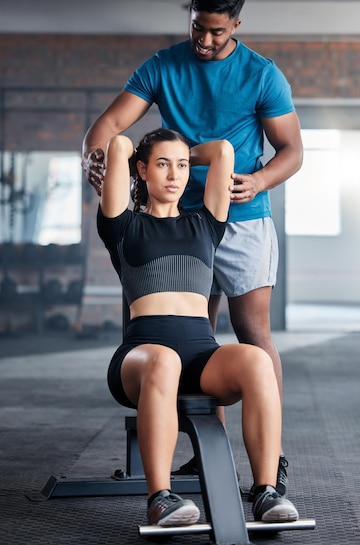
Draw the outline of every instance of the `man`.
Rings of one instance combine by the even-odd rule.
[[[190,39],[155,54],[134,72],[119,95],[90,128],[85,137],[83,148],[83,167],[91,183],[100,194],[106,144],[113,135],[122,133],[144,116],[153,102],[158,105],[164,127],[175,129],[187,137],[191,146],[212,139],[228,139],[232,144],[236,153],[234,181],[226,233],[216,253],[214,267],[214,282],[209,308],[212,324],[216,327],[216,317],[222,292],[227,296],[231,323],[238,340],[261,347],[271,356],[280,392],[282,396],[282,371],[280,357],[271,337],[270,322],[270,304],[272,289],[275,283],[277,266],[277,239],[271,216],[269,190],[284,182],[300,168],[302,161],[302,146],[299,122],[292,101],[290,87],[284,76],[272,61],[259,55],[233,37],[241,22],[239,16],[245,0],[192,0],[190,7]],[[202,200],[206,169],[194,166],[183,202],[184,210],[197,209]],[[279,465],[277,491],[285,496],[287,480],[287,462],[279,445]],[[275,150],[275,156],[264,166],[260,163],[263,152],[263,132]],[[195,466],[192,460],[179,470],[188,473]],[[219,416],[224,420],[222,410]]]

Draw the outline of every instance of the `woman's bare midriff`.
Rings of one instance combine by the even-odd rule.
[[[208,317],[208,302],[205,296],[199,294],[186,292],[164,292],[160,293],[156,293],[144,296],[134,301],[130,306],[130,320],[139,316],[160,315],[196,316],[204,317]]]

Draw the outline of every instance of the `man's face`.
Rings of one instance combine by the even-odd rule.
[[[217,60],[221,60],[230,55],[234,48],[234,42],[230,39],[241,22],[239,19],[230,19],[227,13],[220,14],[218,13],[211,13],[204,11],[197,11],[191,10],[190,33],[190,40],[192,48],[197,58],[206,61]]]

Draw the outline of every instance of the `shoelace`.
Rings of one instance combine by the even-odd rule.
[[[167,508],[169,502],[175,503],[179,501],[179,499],[176,495],[172,494],[168,494],[170,495],[163,497],[158,496],[154,501],[156,501],[159,506]]]
[[[261,511],[263,507],[263,506],[269,498],[273,498],[274,499],[279,498],[279,494],[278,494],[275,489],[273,492],[267,491],[266,492],[261,494],[258,499],[254,502],[253,506],[253,510],[254,512],[259,510]]]
[[[269,492],[268,490],[264,496],[264,501],[268,498],[270,498],[268,497],[274,498],[274,499],[279,497],[279,495],[276,491],[276,489],[274,492]]]
[[[168,497],[167,495],[167,499],[175,503],[175,502],[179,501],[179,498],[175,495],[171,494],[170,493]]]

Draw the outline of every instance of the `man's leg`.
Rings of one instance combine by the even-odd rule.
[[[280,397],[282,401],[282,367],[279,353],[275,345],[271,336],[270,317],[270,304],[272,289],[269,285],[251,291],[241,296],[228,298],[229,310],[231,324],[239,342],[251,344],[259,347],[265,350],[270,356],[272,360],[275,374],[277,380]]]

